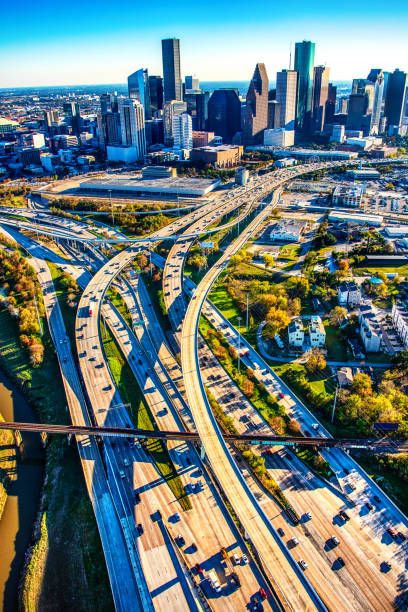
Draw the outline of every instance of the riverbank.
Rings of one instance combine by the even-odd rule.
[[[16,465],[17,459],[16,454],[16,450],[14,446],[14,437],[11,431],[0,430],[0,521],[6,504],[10,483],[16,478]],[[0,412],[0,421],[5,420]]]
[[[64,438],[56,436],[48,440],[46,455],[45,480],[33,543],[28,552],[20,586],[20,607],[24,610],[33,611],[49,609],[112,610],[113,606],[105,562],[94,515],[87,493],[75,444],[69,446]],[[45,349],[44,362],[38,368],[32,368],[25,353],[20,347],[17,326],[6,310],[1,310],[0,315],[0,365],[12,382],[20,388],[42,422],[69,423],[63,386],[53,345],[47,331],[43,337]],[[31,522],[30,533],[34,529]]]

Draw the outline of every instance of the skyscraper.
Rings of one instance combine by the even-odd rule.
[[[163,67],[164,89],[164,101],[169,102],[172,100],[182,100],[182,85],[180,63],[180,43],[179,39],[164,39],[162,42],[162,57]]]
[[[308,41],[304,41],[295,43],[295,63],[294,67],[298,74],[297,95],[296,128],[302,132],[308,132],[310,127],[312,104],[313,73],[315,49],[315,43]]]
[[[385,114],[388,120],[388,124],[392,130],[398,130],[402,123],[407,84],[407,74],[397,68],[394,72],[389,74],[385,104]]]
[[[312,99],[312,117],[311,132],[321,132],[323,129],[325,121],[325,113],[328,96],[329,80],[329,68],[322,66],[318,66],[314,68],[313,88]]]
[[[113,93],[106,93],[101,95],[100,98],[101,113],[104,114],[110,111],[113,112],[117,112],[118,108],[117,93],[115,92]]]
[[[268,125],[268,95],[269,81],[264,63],[257,63],[247,92],[244,123],[244,144],[247,145],[261,144],[263,141],[263,133]]]
[[[295,129],[296,107],[297,83],[298,76],[296,71],[285,69],[277,73],[276,88],[276,100],[279,105],[279,110],[280,114],[279,119],[279,125],[275,122],[274,128],[281,127],[288,131],[292,131]]]
[[[186,90],[184,97],[184,99],[187,104],[187,112],[191,115],[193,123],[193,130],[198,130],[202,131],[206,130],[208,114],[208,108],[209,92],[198,90]]]
[[[199,84],[199,79],[194,75],[192,76],[185,76],[185,89],[188,90],[198,90],[200,89]]]
[[[152,115],[163,109],[163,80],[161,76],[149,76],[149,86],[150,102]]]
[[[235,134],[241,130],[241,105],[237,89],[229,88],[215,90],[212,94],[208,103],[208,130],[214,132],[217,136],[221,136],[224,143],[231,143]]]
[[[374,84],[374,96],[372,112],[371,116],[370,129],[370,134],[378,134],[380,125],[381,114],[383,105],[384,91],[384,75],[382,69],[372,69],[366,79]]]
[[[173,116],[173,123],[172,127],[173,135],[174,147],[181,149],[185,149],[190,150],[193,148],[192,127],[192,120],[191,116],[187,113],[183,113],[181,114],[177,114]]]
[[[184,101],[172,100],[164,105],[163,112],[164,144],[169,147],[174,146],[173,125],[173,120],[176,115],[181,115],[187,111],[187,105]]]
[[[150,94],[148,73],[147,69],[140,69],[128,76],[128,92],[129,98],[138,100],[142,105],[144,107],[145,119],[151,119],[152,115],[151,110]]]
[[[144,108],[138,100],[127,98],[120,98],[118,102],[121,129],[122,145],[136,148],[136,156],[138,160],[142,160],[146,152],[145,125],[144,116]]]
[[[325,124],[334,122],[333,121],[336,110],[337,87],[331,83],[329,83],[328,88],[328,96],[326,104],[325,117]]]
[[[368,97],[367,93],[352,93],[349,97],[347,120],[346,125],[346,129],[353,130],[361,130],[363,127],[363,117],[366,115],[368,107]]]

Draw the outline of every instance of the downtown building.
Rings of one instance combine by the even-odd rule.
[[[174,117],[182,114],[187,112],[187,106],[186,102],[181,101],[177,100],[173,100],[169,102],[164,104],[163,113],[163,119],[164,141],[165,146],[170,147],[174,147],[174,137],[173,133]]]
[[[231,143],[236,135],[240,133],[241,129],[241,103],[239,97],[238,90],[233,88],[224,88],[213,91],[208,103],[208,115],[207,130],[213,132],[218,136],[222,137],[224,143]]]
[[[390,135],[400,133],[408,97],[407,90],[407,74],[397,68],[394,72],[389,74],[387,88],[384,112],[387,119],[388,129]]]
[[[130,99],[138,100],[143,105],[146,120],[150,119],[152,118],[150,98],[149,78],[147,69],[140,69],[128,76],[128,95]]]
[[[312,96],[312,107],[311,130],[312,133],[317,132],[322,132],[324,127],[325,121],[326,107],[328,99],[329,87],[329,79],[330,69],[324,66],[314,66],[314,72]]]
[[[180,39],[166,39],[162,40],[162,53],[163,73],[164,95],[164,102],[169,102],[173,100],[183,101],[183,93],[180,63]]]
[[[118,103],[118,107],[121,131],[121,145],[118,147],[107,147],[108,159],[115,161],[125,161],[129,163],[143,160],[146,152],[145,124],[143,107],[138,100],[127,98],[119,98]]]
[[[173,116],[172,132],[173,136],[173,147],[182,150],[191,150],[193,147],[193,142],[192,119],[188,113],[185,112],[181,114],[177,114]]]
[[[256,67],[247,92],[244,120],[244,128],[243,139],[244,145],[262,144],[263,140],[263,135],[268,126],[268,97],[269,81],[264,63],[258,63]]]
[[[310,131],[312,108],[313,78],[315,47],[315,43],[308,41],[303,41],[295,43],[295,62],[294,66],[295,70],[298,74],[297,93],[296,128],[299,132],[306,133]]]

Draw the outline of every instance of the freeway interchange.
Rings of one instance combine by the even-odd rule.
[[[285,489],[289,480],[288,496],[301,518],[297,527],[286,519],[281,507],[249,476],[235,448],[236,438],[223,435],[211,410],[206,388],[219,398],[227,387],[259,423],[257,442],[267,442],[274,435],[228,377],[199,335],[198,324],[202,313],[213,321],[233,346],[237,332],[208,301],[209,291],[232,257],[261,228],[277,203],[282,185],[299,174],[335,167],[337,162],[299,166],[254,179],[250,188],[239,188],[184,215],[158,232],[142,239],[128,239],[116,231],[53,216],[35,209],[2,211],[0,223],[4,231],[30,252],[43,290],[49,327],[57,352],[84,473],[99,528],[116,608],[130,610],[256,609],[315,610],[333,609],[395,609],[406,603],[406,543],[382,542],[388,529],[406,532],[407,519],[320,425],[317,437],[304,438],[307,444],[327,446],[322,452],[337,476],[338,487],[320,482],[290,451],[274,445],[267,462],[278,483]],[[129,366],[157,423],[154,437],[167,440],[167,450],[189,500],[189,509],[180,510],[180,503],[139,438],[144,438],[116,385],[104,351],[101,326],[108,328]],[[57,263],[84,287],[76,318],[75,350],[71,352],[51,278],[44,260],[57,258],[41,243],[40,236],[52,236],[69,257],[57,259]],[[151,244],[173,240],[166,261],[151,253],[151,257],[163,268],[163,297],[174,334],[172,345],[163,329],[142,278],[131,269],[135,258]],[[195,240],[202,235],[236,227],[236,235],[196,288],[184,280],[184,263]],[[282,404],[290,415],[298,417],[304,431],[317,421],[250,345],[243,358],[271,393],[284,389]],[[109,301],[106,292],[113,284],[125,303],[130,321]],[[127,246],[108,260],[97,247],[121,242]],[[338,540],[346,566],[340,572],[335,565]],[[358,495],[366,505],[375,498],[375,511],[362,513]],[[214,570],[222,585],[220,592],[213,584]],[[94,442],[94,433],[104,434],[101,445]],[[175,343],[180,346],[180,361],[175,356]],[[250,439],[244,429],[237,440]],[[393,571],[382,571],[388,563]],[[266,449],[259,443],[257,453]],[[341,511],[348,519],[341,522]]]

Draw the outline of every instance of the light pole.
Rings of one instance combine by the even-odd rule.
[[[333,425],[335,413],[337,401],[339,387],[341,390],[341,385],[339,382],[336,386],[335,394],[332,411],[331,418],[331,422]]]
[[[238,316],[238,371],[240,374],[240,359],[241,355],[240,354],[241,338],[240,329],[241,322],[241,318],[242,317]]]

